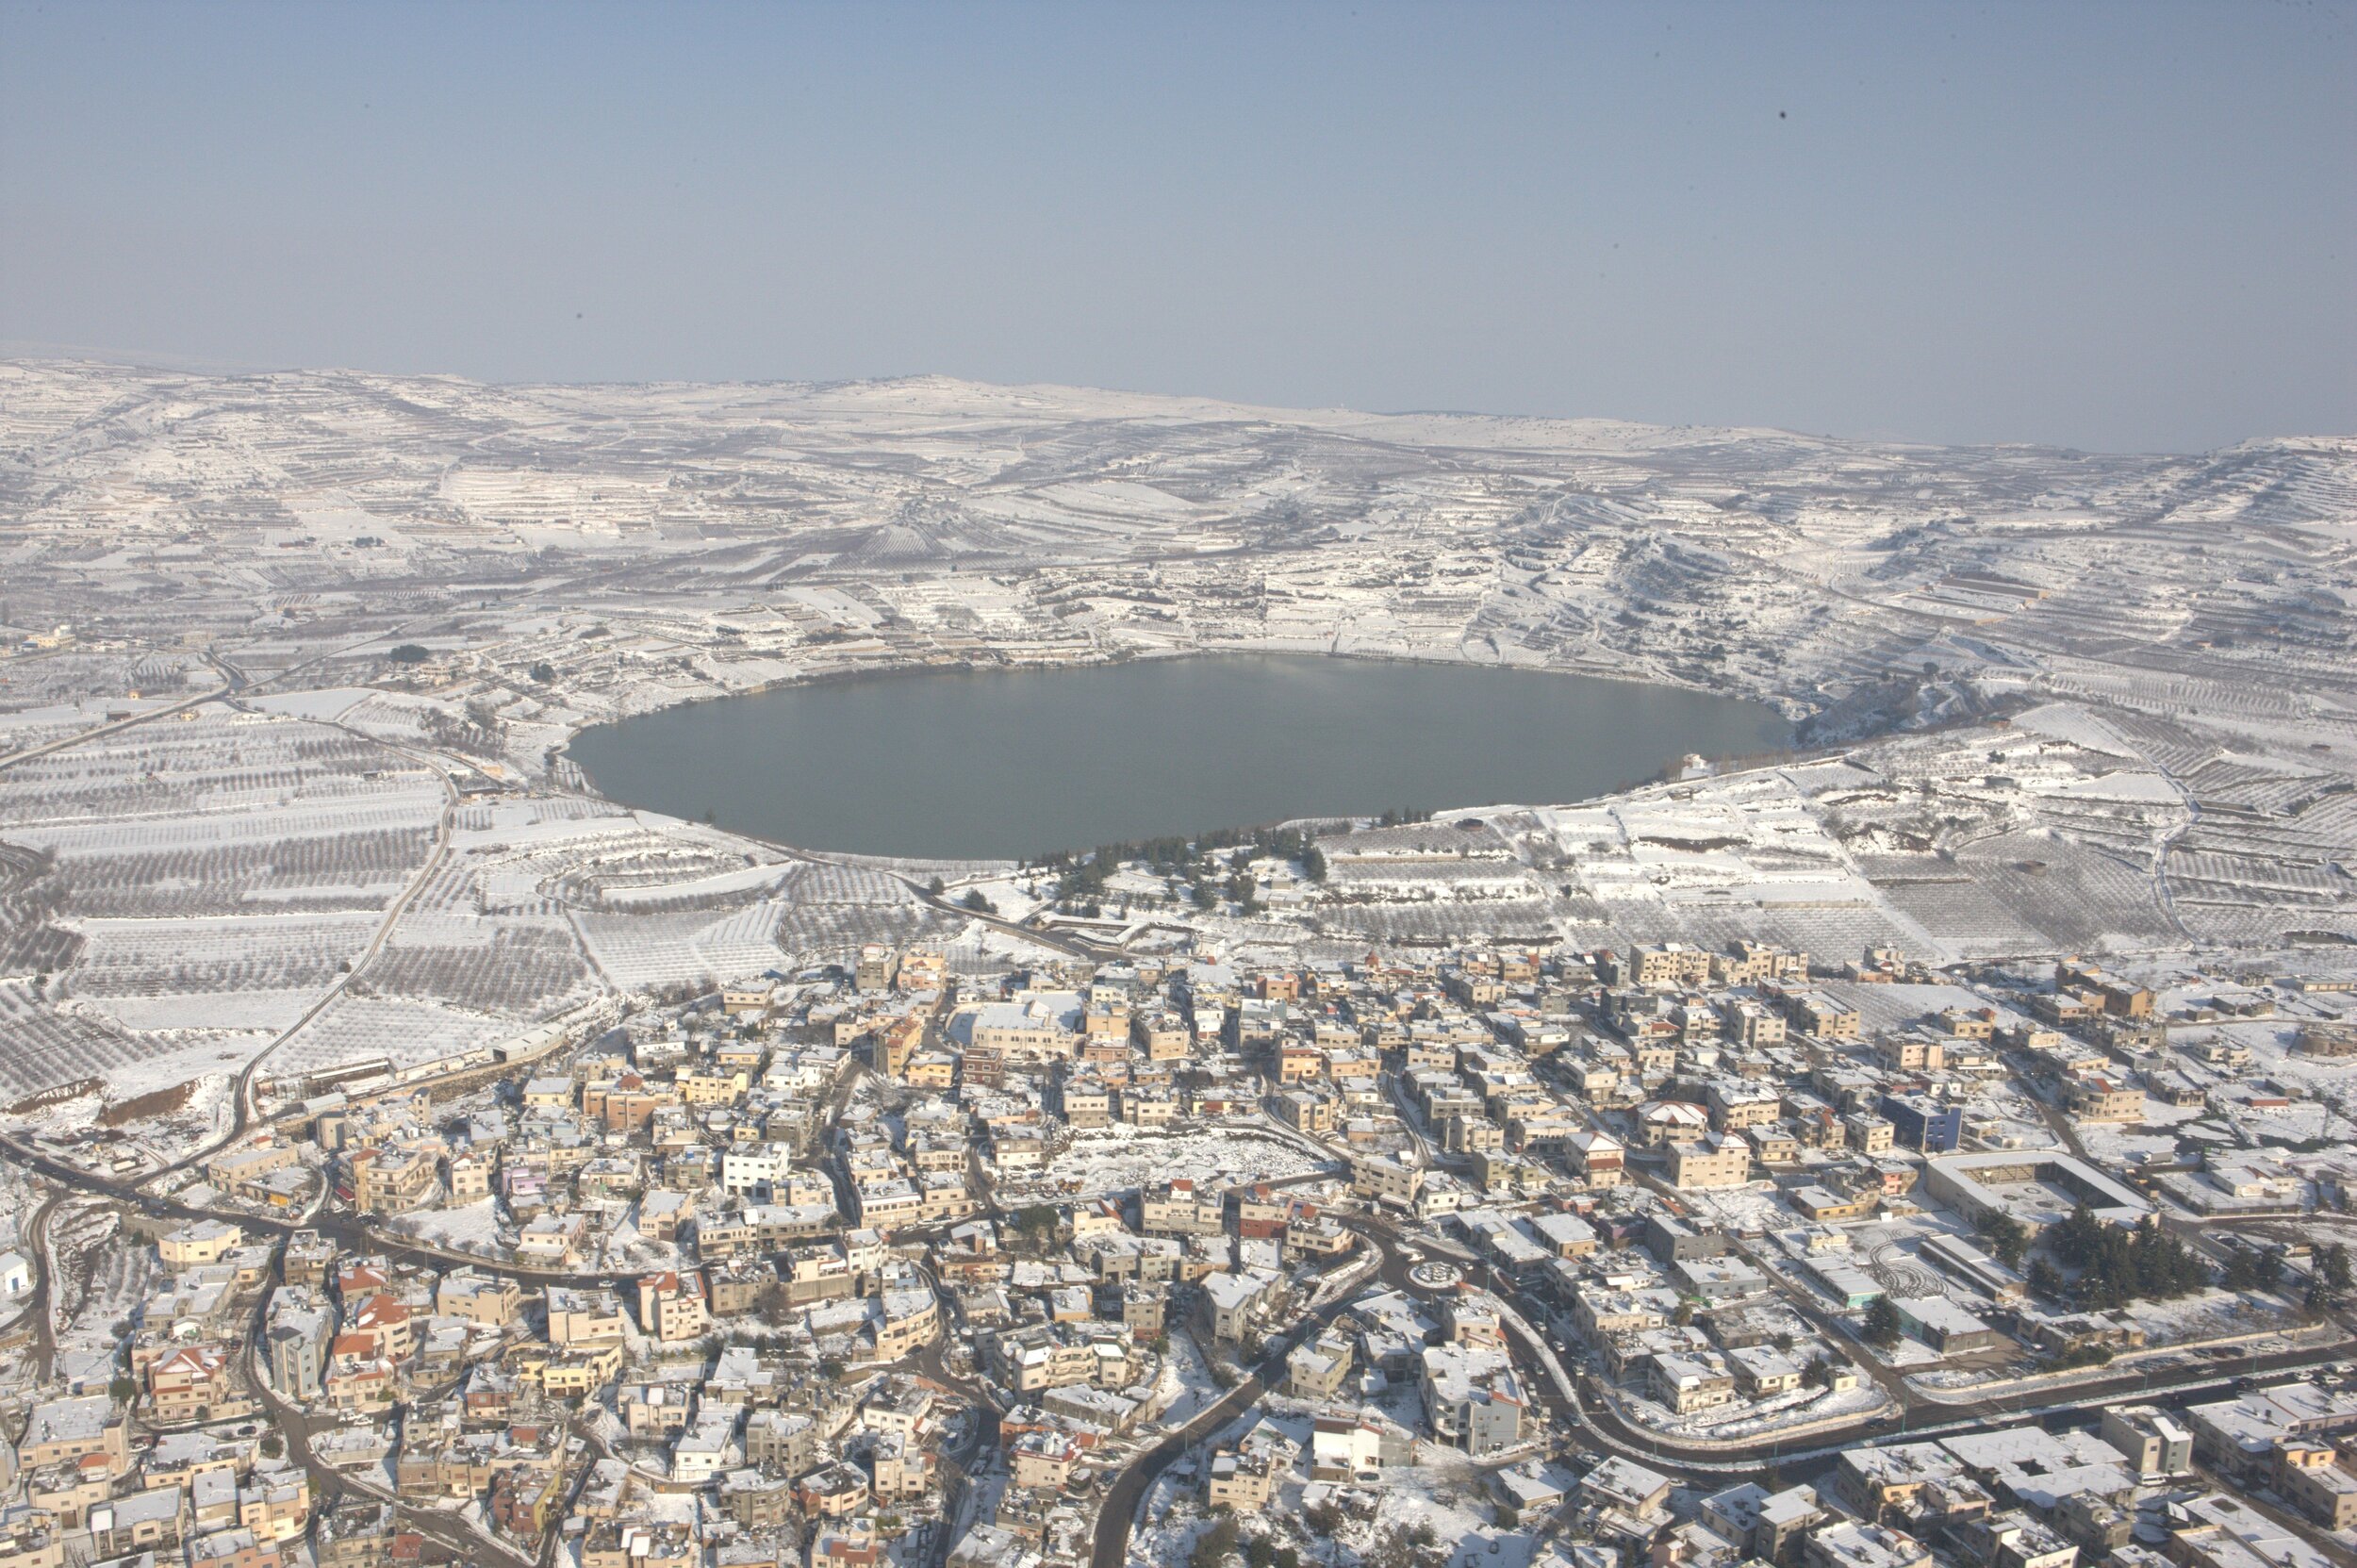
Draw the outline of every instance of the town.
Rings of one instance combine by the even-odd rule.
[[[1262,967],[1198,948],[959,974],[936,947],[869,944],[849,962],[644,1006],[513,1060],[412,1082],[376,1063],[256,1079],[251,1116],[202,1155],[145,1169],[105,1129],[19,1122],[1,1148],[32,1212],[0,1287],[39,1297],[11,1338],[16,1422],[3,1568],[182,1561],[204,1568],[408,1563],[960,1568],[1336,1560],[1875,1568],[2343,1563],[2357,1531],[2357,1413],[2345,1145],[2247,1135],[2307,1080],[2357,1065],[2351,983],[2293,973],[2158,990],[2092,961],[1933,969],[1886,948],[1838,960],[1750,941],[1549,953],[1484,946]],[[2291,1022],[2281,1060],[2201,1026],[2220,1017]]]
[[[19,487],[0,639],[0,1568],[348,1568],[467,1561],[491,1568],[2349,1568],[2357,1540],[2349,1190],[2357,1179],[2357,879],[2348,440],[2283,437],[2198,459],[1925,447],[1700,428],[1327,414],[959,381],[571,389],[309,372],[245,379],[34,360],[0,365]],[[783,685],[890,671],[1063,668],[1231,652],[1505,664],[1762,699],[1795,722],[1788,751],[1667,758],[1655,780],[1572,803],[1384,802],[1261,826],[1169,821],[1138,845],[1038,844],[1030,860],[841,853],[605,798],[568,750],[584,730]]]
[[[2357,297],[2350,276],[2357,45],[2344,5],[1040,4],[0,4],[0,1568],[2357,1568]]]

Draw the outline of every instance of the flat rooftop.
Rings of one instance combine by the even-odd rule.
[[[1933,1196],[1970,1210],[2003,1212],[2033,1225],[2059,1222],[2083,1201],[2103,1221],[2134,1224],[2151,1211],[2144,1199],[2102,1172],[2062,1150],[2045,1151],[1993,1151],[1940,1157],[1929,1161],[1927,1187]]]

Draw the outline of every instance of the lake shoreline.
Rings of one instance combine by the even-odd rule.
[[[1486,809],[1480,802],[1590,800],[1651,782],[1685,754],[1761,758],[1793,751],[1792,725],[1779,711],[1751,700],[1553,668],[1369,655],[1235,650],[1034,666],[951,664],[840,672],[649,711],[576,732],[565,749],[600,796],[634,806],[826,852],[919,860],[1008,860],[1122,841],[1302,820],[1376,817],[1386,811]],[[1475,671],[1558,678],[1490,684]],[[1021,675],[1072,676],[1072,683],[990,680]]]

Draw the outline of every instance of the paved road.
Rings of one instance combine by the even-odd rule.
[[[57,1346],[55,1333],[58,1270],[48,1232],[56,1211],[66,1194],[55,1191],[45,1197],[29,1220],[25,1232],[37,1276],[25,1312],[31,1316],[34,1337],[34,1374],[37,1382],[46,1383],[54,1374]]]
[[[635,1279],[641,1270],[591,1271],[541,1268],[415,1243],[373,1230],[363,1216],[325,1209],[306,1216],[262,1213],[230,1208],[194,1206],[171,1198],[146,1196],[135,1184],[78,1167],[40,1151],[13,1136],[0,1135],[0,1154],[32,1170],[82,1191],[101,1195],[138,1208],[157,1218],[186,1220],[219,1219],[238,1224],[248,1231],[284,1235],[308,1229],[336,1241],[344,1252],[381,1253],[394,1260],[441,1268],[462,1264],[535,1288],[550,1285],[595,1288]],[[840,1231],[825,1231],[805,1239],[815,1241],[834,1239]]]
[[[1178,1430],[1166,1437],[1121,1471],[1107,1489],[1097,1518],[1092,1554],[1092,1568],[1123,1568],[1128,1557],[1129,1542],[1136,1512],[1149,1487],[1186,1449],[1212,1434],[1258,1402],[1267,1390],[1261,1375],[1257,1371]]]
[[[169,705],[104,723],[61,738],[25,749],[0,757],[0,769],[80,745],[132,727],[190,709],[232,695],[236,688],[233,685],[225,684],[220,687]]]
[[[1527,1383],[1553,1413],[1591,1446],[1629,1455],[1673,1470],[1715,1476],[1755,1470],[1763,1462],[1789,1461],[1811,1454],[1831,1459],[1848,1448],[1917,1439],[1930,1432],[1947,1433],[2055,1412],[2092,1409],[2122,1396],[2165,1403],[2190,1394],[2226,1390],[2242,1378],[2303,1369],[2349,1358],[2357,1345],[2346,1338],[2326,1345],[2226,1357],[2160,1374],[2134,1371],[2061,1385],[2029,1389],[1976,1400],[1947,1402],[1912,1397],[1897,1418],[1862,1415],[1854,1422],[1795,1436],[1772,1436],[1727,1443],[1673,1441],[1630,1423],[1614,1409],[1604,1386],[1588,1373],[1577,1379],[1589,1397],[1564,1400],[1534,1361],[1525,1356]],[[1380,1216],[1352,1216],[1347,1222],[1366,1235],[1388,1235],[1395,1246],[1404,1242]],[[1404,1283],[1405,1270],[1394,1250],[1387,1258],[1386,1283]]]
[[[303,1468],[310,1479],[315,1497],[322,1502],[348,1494],[394,1504],[412,1528],[453,1554],[456,1561],[477,1565],[497,1564],[501,1568],[540,1568],[535,1559],[505,1543],[479,1535],[445,1510],[401,1502],[381,1487],[366,1485],[317,1459],[313,1446],[314,1433],[336,1426],[337,1422],[317,1420],[306,1411],[280,1398],[262,1374],[267,1363],[262,1345],[268,1298],[283,1284],[283,1247],[274,1254],[271,1276],[258,1293],[246,1328],[240,1362],[241,1378],[275,1428],[285,1437],[288,1457]]]
[[[201,656],[224,677],[222,686],[180,701],[91,728],[64,737],[0,756],[0,769],[64,750],[133,727],[282,681],[299,672],[345,652],[404,635],[417,621],[411,620],[387,631],[343,644],[251,684],[245,674],[209,650]]]
[[[431,769],[442,784],[445,798],[437,819],[435,841],[428,859],[386,911],[364,950],[352,961],[288,1028],[246,1061],[235,1082],[233,1124],[223,1135],[195,1147],[186,1156],[154,1174],[159,1178],[191,1167],[244,1136],[254,1117],[253,1082],[266,1061],[323,1012],[348,986],[357,981],[383,948],[406,910],[437,874],[448,857],[460,795],[453,779],[430,755],[371,737],[366,737]]]
[[[945,1365],[943,1342],[936,1340],[922,1347],[914,1358],[921,1376],[952,1391],[966,1400],[970,1408],[967,1433],[954,1449],[943,1452],[941,1469],[947,1483],[941,1513],[934,1529],[929,1555],[936,1568],[943,1568],[955,1543],[955,1527],[964,1506],[966,1494],[982,1461],[1001,1443],[1000,1411],[997,1409],[987,1384],[954,1374]]]
[[[1286,1354],[1293,1345],[1313,1337],[1338,1316],[1359,1294],[1355,1291],[1307,1314],[1286,1334],[1271,1340],[1254,1371],[1213,1404],[1125,1466],[1108,1487],[1098,1513],[1092,1549],[1092,1568],[1124,1568],[1136,1512],[1150,1486],[1181,1454],[1253,1407],[1282,1376]],[[1404,1267],[1387,1238],[1370,1234],[1369,1241],[1384,1253],[1384,1273]]]

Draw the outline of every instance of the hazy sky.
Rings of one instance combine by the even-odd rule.
[[[0,9],[0,339],[9,353],[75,351],[158,363],[445,371],[495,379],[839,378],[926,372],[1200,393],[1270,404],[1594,415],[1953,440],[2041,440],[2108,449],[2200,449],[2261,434],[2357,431],[2357,19],[2350,4],[1739,7],[1034,6],[615,8],[50,4]]]

